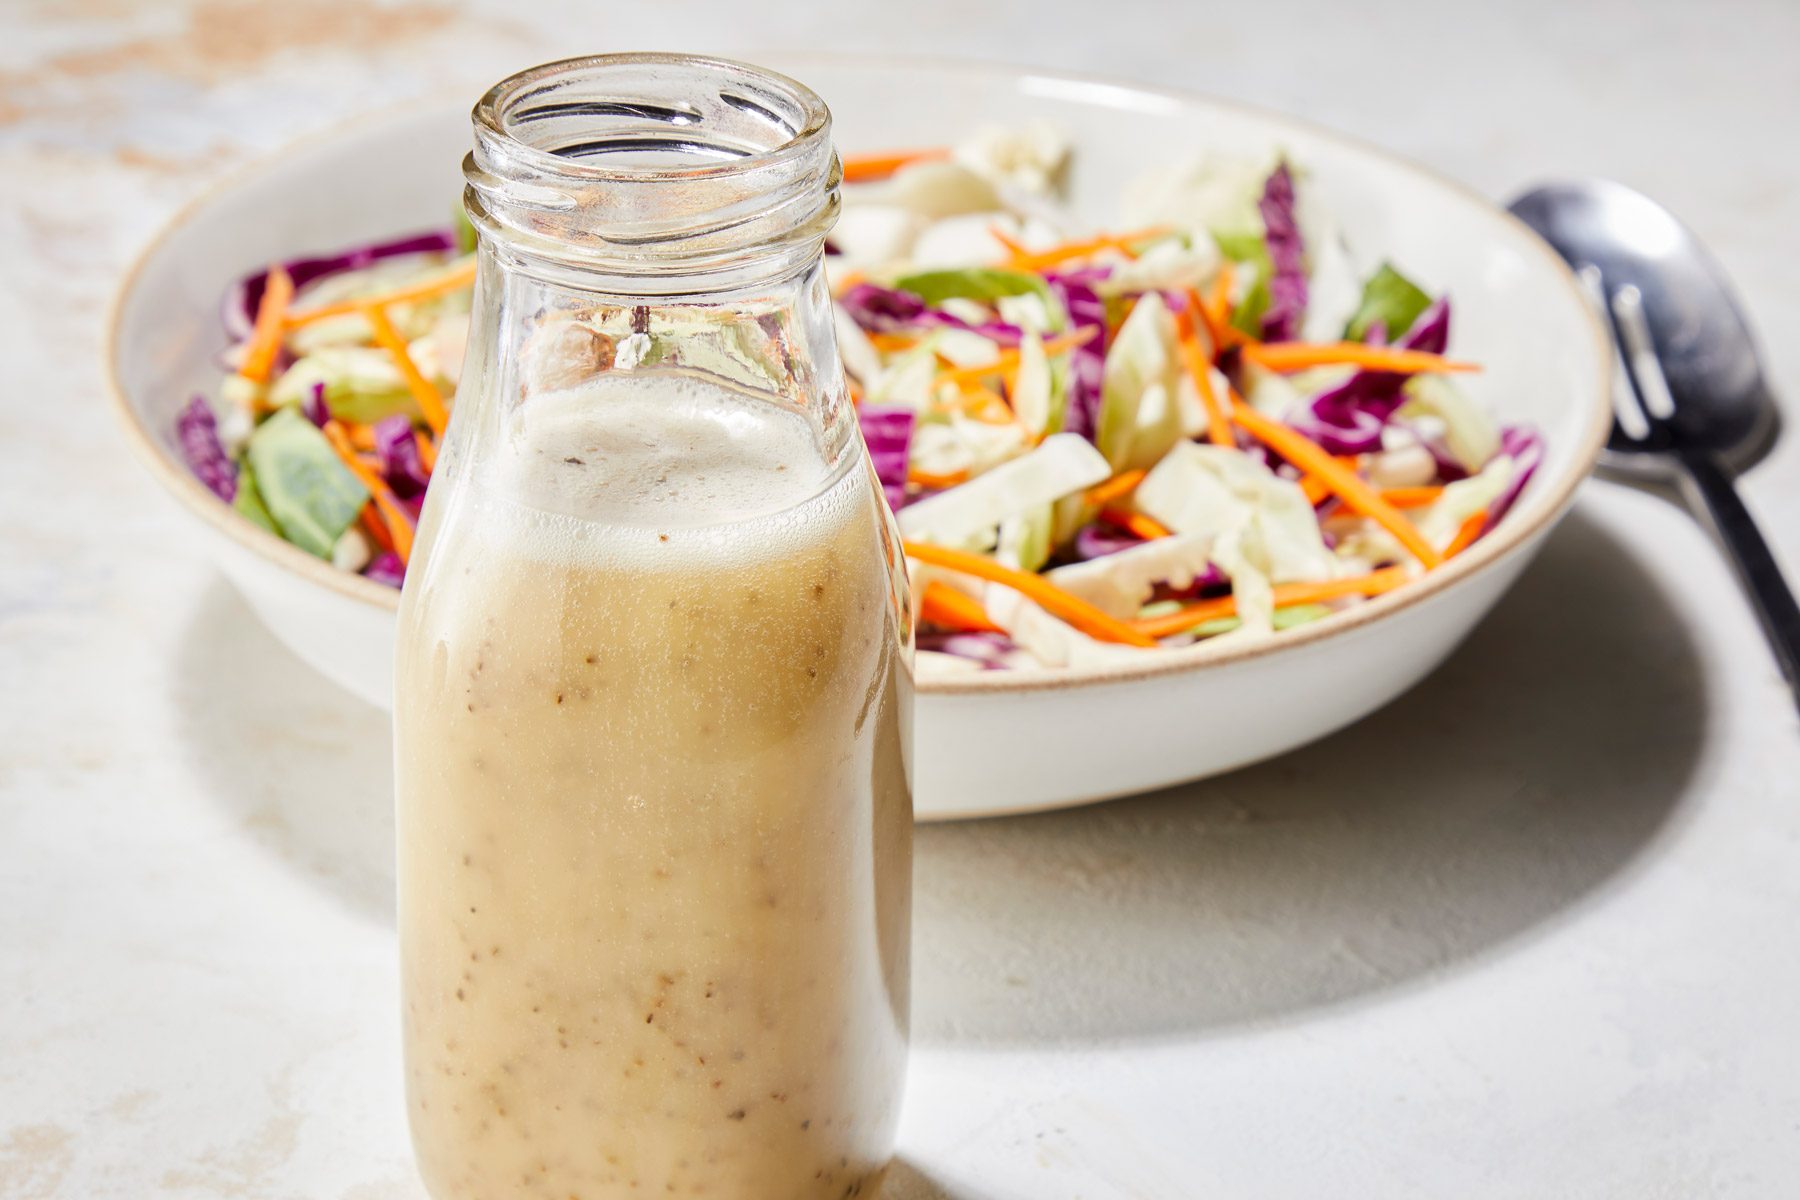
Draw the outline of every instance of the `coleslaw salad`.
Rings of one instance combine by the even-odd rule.
[[[1456,383],[1479,365],[1449,357],[1450,302],[1387,263],[1363,271],[1330,216],[1309,209],[1304,165],[1205,158],[1170,166],[1128,186],[1118,231],[1083,230],[1061,209],[1058,182],[1069,153],[1053,129],[985,131],[961,145],[846,159],[845,216],[827,249],[844,359],[870,453],[900,525],[919,587],[921,668],[941,672],[1097,665],[1203,641],[1261,639],[1367,601],[1439,567],[1492,529],[1528,483],[1543,449],[1534,431],[1497,424]],[[201,480],[248,519],[342,569],[398,583],[460,367],[472,266],[463,232],[449,228],[336,256],[271,265],[226,297],[227,371],[217,395],[193,400],[181,416],[180,447]]]

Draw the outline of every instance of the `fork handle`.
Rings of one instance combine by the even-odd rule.
[[[1800,703],[1800,608],[1770,548],[1734,486],[1732,476],[1712,453],[1688,452],[1680,455],[1690,495],[1729,551],[1742,583],[1750,596],[1783,673]]]

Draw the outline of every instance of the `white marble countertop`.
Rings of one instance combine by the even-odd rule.
[[[100,317],[121,266],[171,209],[226,166],[350,112],[548,57],[647,42],[941,52],[947,28],[970,55],[1101,72],[1238,96],[1376,138],[1498,196],[1555,173],[1611,173],[1663,197],[1715,247],[1760,323],[1777,392],[1800,403],[1800,161],[1791,153],[1800,104],[1800,11],[1788,0],[1701,5],[1662,2],[1188,5],[1172,24],[1149,4],[992,6],[945,3],[816,6],[358,3],[292,0],[277,5],[50,0],[0,9],[0,363],[0,1106],[0,1198],[417,1200],[399,1101],[386,720],[315,677],[274,643],[203,559],[199,535],[131,461],[101,398]],[[918,861],[917,1052],[893,1196],[960,1200],[1218,1197],[1791,1197],[1800,1151],[1800,726],[1729,571],[1700,531],[1665,499],[1597,482],[1518,588],[1451,663],[1405,700],[1321,746],[1217,781],[1063,815],[921,830]],[[1747,480],[1748,496],[1790,564],[1800,562],[1800,439],[1791,438]]]

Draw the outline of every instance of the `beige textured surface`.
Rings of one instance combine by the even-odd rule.
[[[287,657],[204,563],[196,535],[127,457],[100,399],[100,317],[117,272],[166,213],[232,162],[344,115],[459,81],[485,82],[524,62],[597,48],[770,45],[944,51],[1102,71],[1233,94],[1375,137],[1499,195],[1534,177],[1586,170],[1615,174],[1665,197],[1717,247],[1765,332],[1778,391],[1800,397],[1799,167],[1785,150],[1800,112],[1800,17],[1788,3],[1429,5],[1190,6],[1167,28],[1148,5],[997,7],[975,24],[963,5],[489,4],[159,4],[61,0],[0,8],[0,362],[0,887],[0,1198],[417,1200],[398,1100],[386,725]],[[1800,742],[1792,707],[1723,566],[1697,530],[1661,499],[1597,485],[1514,595],[1442,673],[1394,707],[1315,749],[1202,786],[1057,816],[920,831],[916,1061],[895,1197],[957,1200],[1222,1196],[1779,1196],[1791,1193],[1800,1100],[1800,961],[1791,916],[1800,905]],[[1789,561],[1800,561],[1800,440],[1791,439],[1751,479],[1750,496]]]

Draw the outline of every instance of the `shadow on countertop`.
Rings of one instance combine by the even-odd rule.
[[[996,1046],[1155,1040],[1286,1017],[1402,986],[1488,951],[1558,917],[1634,860],[1679,805],[1704,741],[1708,711],[1698,650],[1653,580],[1625,548],[1576,510],[1472,638],[1423,684],[1386,708],[1320,743],[1251,769],[1135,798],[1058,813],[918,829],[914,955],[914,1032],[919,1045]]]
[[[1291,1016],[1405,986],[1550,923],[1630,863],[1655,836],[1682,797],[1706,734],[1706,695],[1697,650],[1653,580],[1624,548],[1576,510],[1471,640],[1423,684],[1385,709],[1311,748],[1217,779],[1067,812],[919,828],[916,875],[914,1030],[921,1046],[1072,1045],[1157,1040]],[[393,838],[388,717],[341,692],[284,650],[221,580],[196,613],[179,653],[174,696],[185,748],[219,804],[235,812],[253,843],[369,920],[393,923]]]
[[[217,804],[230,811],[252,843],[366,918],[391,926],[394,920],[394,840],[390,717],[324,679],[277,642],[222,577],[208,590],[192,618],[176,656],[172,698],[184,751]]]

